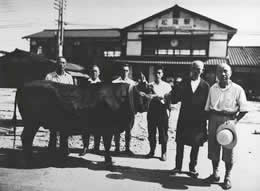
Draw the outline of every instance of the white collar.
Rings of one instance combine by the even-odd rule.
[[[201,78],[199,76],[198,79],[194,80],[191,80],[191,83],[196,83],[200,82]]]

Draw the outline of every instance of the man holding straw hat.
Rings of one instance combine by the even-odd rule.
[[[208,134],[208,158],[212,161],[213,173],[208,177],[204,181],[208,183],[218,182],[220,178],[218,174],[218,169],[220,158],[220,152],[222,148],[222,159],[225,163],[225,176],[223,186],[224,189],[231,189],[231,171],[234,163],[233,158],[233,150],[236,143],[237,136],[235,128],[237,122],[248,112],[247,101],[245,93],[242,87],[235,83],[230,80],[232,72],[231,68],[227,63],[222,63],[217,65],[216,72],[217,81],[210,89],[205,109],[209,113]]]

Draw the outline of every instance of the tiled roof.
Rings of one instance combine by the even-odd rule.
[[[64,37],[71,38],[111,38],[119,38],[120,36],[120,29],[81,29],[83,30],[77,29],[73,30],[65,30],[64,33]],[[36,33],[23,37],[24,38],[53,38],[57,34],[57,30],[43,30],[43,31]]]
[[[228,52],[230,63],[231,65],[240,66],[260,66],[260,47],[230,47],[228,48]]]
[[[113,62],[120,63],[137,64],[151,64],[168,65],[176,64],[179,65],[188,65],[192,63],[192,61],[169,61],[161,60],[157,61],[153,60],[130,60],[122,59],[119,59],[111,61]],[[226,59],[218,58],[214,58],[210,59],[209,58],[206,62],[205,60],[205,65],[216,65],[220,63],[226,62]]]

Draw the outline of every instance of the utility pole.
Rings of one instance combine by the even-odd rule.
[[[63,57],[63,53],[64,37],[64,9],[66,5],[64,4],[66,0],[55,0],[54,3],[54,8],[58,10],[58,21],[57,38],[57,56],[59,57]]]

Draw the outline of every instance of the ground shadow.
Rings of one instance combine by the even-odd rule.
[[[186,176],[169,176],[169,170],[147,169],[116,165],[111,166],[107,166],[104,162],[96,161],[90,161],[83,158],[77,157],[67,157],[66,160],[62,160],[58,157],[51,155],[47,152],[46,153],[46,148],[38,148],[34,148],[33,160],[31,161],[29,166],[24,164],[26,164],[24,158],[22,150],[6,149],[0,149],[0,168],[25,169],[35,169],[52,167],[61,168],[87,168],[91,170],[106,170],[109,172],[106,176],[107,178],[112,179],[120,180],[129,179],[135,181],[156,183],[160,184],[163,188],[174,189],[179,189],[183,190],[188,189],[189,186],[207,187],[211,185],[205,184],[201,179],[197,179]],[[75,150],[77,154],[80,150]]]
[[[147,158],[146,155],[142,154],[128,153],[130,152],[122,151],[118,152],[114,151],[110,151],[111,156],[122,158],[132,158],[141,159],[145,159]],[[104,156],[105,152],[106,151],[101,150],[101,151],[90,150],[86,153],[96,154],[97,155]],[[155,156],[153,157],[149,157],[151,158],[160,159],[160,157]],[[73,154],[74,152],[79,153],[82,151],[73,150]]]
[[[141,168],[137,168],[122,166],[113,166],[110,173],[106,175],[107,178],[121,180],[128,179],[136,181],[148,182],[159,183],[163,188],[172,189],[177,189],[184,190],[189,188],[189,186],[208,187],[211,185],[209,184],[204,183],[202,179],[188,177],[182,176],[170,176],[169,174],[169,170],[146,169]]]
[[[46,148],[42,148],[40,147],[38,148],[34,148],[33,151],[33,157],[30,161],[26,160],[25,159],[22,150],[16,149],[0,149],[0,168],[24,169],[36,169],[52,167],[63,168],[87,168],[93,170],[104,170],[108,168],[106,164],[104,162],[96,161],[90,161],[83,158],[77,157],[71,157],[69,156],[64,159],[65,158],[60,157],[59,153],[50,153],[46,151]]]

